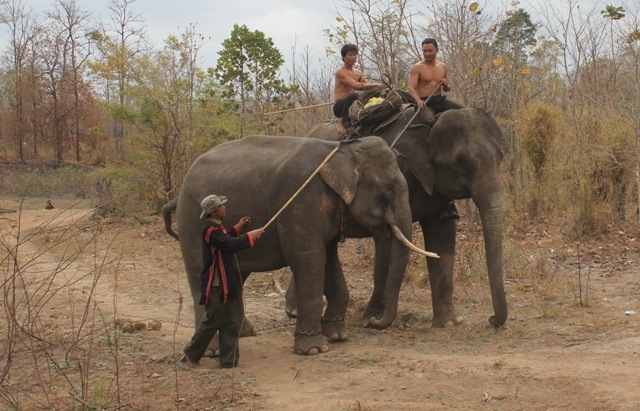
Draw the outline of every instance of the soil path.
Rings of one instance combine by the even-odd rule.
[[[22,235],[31,235],[22,247],[24,257],[38,255],[40,272],[50,271],[61,261],[61,251],[44,249],[42,245],[60,238],[68,227],[87,230],[87,238],[98,232],[100,237],[80,253],[72,263],[57,269],[62,273],[55,281],[73,284],[64,297],[51,299],[48,313],[68,313],[70,300],[81,302],[94,277],[79,274],[98,264],[103,270],[94,293],[102,317],[162,321],[162,330],[121,333],[120,375],[121,401],[142,409],[218,410],[434,410],[449,409],[472,410],[640,410],[640,328],[639,315],[625,315],[626,310],[640,311],[640,283],[635,263],[639,260],[637,248],[629,247],[623,269],[613,257],[599,256],[599,262],[590,265],[589,307],[578,306],[572,292],[550,293],[529,282],[510,277],[506,282],[510,312],[507,325],[497,331],[486,322],[491,310],[487,287],[479,283],[476,290],[457,288],[456,303],[466,319],[462,326],[446,329],[432,329],[429,324],[431,314],[429,289],[416,280],[403,285],[399,315],[393,326],[383,331],[364,329],[358,319],[371,289],[369,276],[371,253],[356,253],[352,242],[347,241],[340,250],[353,295],[349,311],[349,342],[332,344],[330,353],[308,357],[292,354],[293,322],[284,315],[284,302],[276,283],[286,285],[286,271],[255,275],[247,282],[246,303],[249,317],[260,330],[258,336],[240,339],[241,367],[231,370],[218,370],[215,361],[207,360],[195,370],[174,361],[193,332],[192,307],[177,242],[164,233],[160,220],[148,225],[99,224],[89,219],[90,209],[49,210],[27,209],[20,214]],[[551,255],[547,261],[558,290],[564,289],[576,265],[570,254],[560,262]],[[105,379],[111,369],[97,349],[91,368]],[[5,215],[0,220],[5,242],[19,214]],[[72,401],[62,388],[55,400],[62,404]],[[0,208],[12,208],[15,204],[0,201]],[[14,357],[16,371],[21,357]]]

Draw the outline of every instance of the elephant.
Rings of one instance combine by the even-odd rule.
[[[226,221],[236,221],[243,216],[251,216],[253,226],[263,227],[266,231],[256,246],[237,253],[238,268],[244,282],[250,273],[270,271],[289,266],[297,283],[296,293],[298,303],[293,352],[307,356],[330,351],[329,341],[347,341],[345,317],[349,294],[338,256],[338,245],[345,227],[350,227],[349,235],[373,236],[385,249],[383,254],[386,262],[385,306],[379,317],[371,319],[371,327],[385,328],[392,323],[397,313],[398,297],[410,254],[407,243],[412,227],[407,182],[397,165],[395,155],[384,140],[375,136],[340,142],[284,136],[260,136],[247,137],[217,145],[196,159],[186,173],[177,198],[162,208],[166,231],[179,241],[194,304],[196,325],[201,320],[204,310],[198,303],[200,298],[200,273],[202,269],[200,203],[209,193],[228,196]],[[176,214],[177,233],[173,231],[171,217],[173,210]],[[328,302],[323,314],[323,293]],[[327,160],[329,154],[335,151],[335,155]]]
[[[500,163],[506,151],[506,145],[498,123],[493,115],[481,109],[469,107],[441,112],[433,124],[433,113],[422,110],[414,124],[408,125],[414,114],[414,107],[403,107],[401,116],[376,134],[388,142],[397,153],[398,164],[408,183],[412,221],[419,222],[423,232],[425,248],[439,255],[439,259],[427,258],[427,266],[432,294],[432,326],[441,327],[460,324],[465,320],[455,309],[453,302],[453,269],[456,241],[456,222],[452,219],[441,219],[440,214],[451,200],[471,198],[479,210],[482,224],[489,281],[494,312],[489,318],[489,323],[497,328],[505,324],[508,314],[503,278],[502,237],[504,215],[503,188],[499,170]],[[386,258],[380,261],[376,252],[374,271],[374,290],[363,317],[368,318],[379,316],[385,309],[385,298]],[[334,123],[326,122],[315,126],[305,137],[329,140],[340,140]],[[295,317],[295,278],[287,291],[286,313]]]

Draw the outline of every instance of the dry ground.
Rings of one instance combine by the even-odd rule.
[[[44,199],[25,201],[21,212],[0,214],[3,265],[2,370],[0,409],[42,409],[223,410],[412,410],[449,409],[472,410],[640,410],[640,314],[624,315],[627,310],[640,312],[637,233],[618,232],[591,244],[564,244],[559,230],[542,225],[511,234],[505,248],[506,284],[510,313],[507,325],[494,330],[486,321],[492,310],[479,250],[478,229],[472,224],[460,223],[460,249],[456,277],[455,303],[467,320],[456,328],[436,329],[430,328],[431,302],[422,259],[414,255],[402,292],[398,319],[385,331],[362,328],[359,319],[371,289],[372,244],[365,241],[365,252],[358,252],[350,239],[340,249],[352,294],[348,323],[349,341],[332,344],[330,353],[307,357],[292,354],[293,324],[285,315],[281,288],[286,287],[287,271],[256,274],[247,282],[246,303],[249,316],[260,331],[258,336],[240,339],[241,368],[220,371],[209,358],[197,370],[175,361],[194,330],[191,304],[177,242],[164,233],[160,219],[128,225],[93,221],[87,204],[58,204],[57,210],[43,210]],[[144,325],[159,319],[163,328],[125,333],[112,325],[115,319],[136,321]],[[17,200],[0,200],[0,209],[18,209]],[[16,318],[23,330],[8,325],[8,318]],[[19,242],[18,253],[7,254]]]

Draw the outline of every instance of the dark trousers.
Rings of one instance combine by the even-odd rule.
[[[185,355],[193,361],[199,361],[204,355],[208,345],[217,331],[219,338],[219,347],[220,351],[219,364],[221,368],[231,368],[237,365],[239,358],[239,351],[238,342],[239,332],[236,320],[238,308],[238,299],[230,299],[226,304],[222,302],[222,298],[217,287],[213,287],[209,298],[209,302],[205,305],[205,312],[206,318],[198,325],[194,334],[191,340],[184,350]]]
[[[347,96],[345,99],[336,101],[333,107],[333,112],[336,117],[341,118],[345,121],[345,124],[349,124],[350,119],[349,114],[349,109],[352,104],[359,98],[359,94],[354,92]]]
[[[433,95],[426,103],[427,107],[432,108],[436,114],[452,109],[459,109],[464,107],[464,106],[454,101],[448,99],[443,95]],[[428,97],[421,97],[422,100],[426,100]]]

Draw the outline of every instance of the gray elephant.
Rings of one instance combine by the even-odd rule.
[[[338,257],[338,242],[344,227],[350,227],[350,236],[356,233],[374,237],[385,249],[385,305],[377,319],[371,319],[371,326],[386,327],[392,323],[396,315],[399,291],[409,259],[409,250],[403,243],[411,233],[411,214],[407,184],[397,165],[395,156],[384,140],[378,137],[368,137],[358,140],[338,142],[292,137],[249,136],[242,139],[218,145],[196,159],[186,174],[178,198],[162,208],[167,232],[179,239],[196,313],[196,324],[200,321],[203,311],[200,305],[201,238],[200,201],[211,193],[228,196],[229,212],[225,219],[233,222],[244,216],[251,216],[253,227],[263,227],[274,215],[278,216],[255,247],[238,253],[238,267],[244,281],[251,272],[270,271],[289,266],[297,283],[296,296],[298,301],[294,351],[300,354],[315,354],[329,351],[328,340],[347,340],[344,318],[348,301],[348,290]],[[323,161],[339,145],[338,150],[281,213],[277,213]],[[175,209],[178,234],[172,230],[171,213]],[[328,301],[323,314],[323,293]]]
[[[482,222],[489,281],[494,312],[488,321],[496,328],[506,323],[508,312],[503,281],[502,238],[504,213],[503,202],[503,189],[499,166],[504,154],[505,145],[500,128],[492,114],[478,108],[465,108],[441,113],[432,128],[426,125],[434,113],[420,113],[424,121],[417,120],[402,133],[415,111],[410,106],[404,110],[402,116],[381,131],[379,135],[387,141],[398,152],[398,164],[408,183],[412,219],[421,224],[426,249],[440,255],[439,259],[427,258],[427,264],[432,295],[433,327],[440,327],[461,323],[465,319],[455,309],[453,303],[453,269],[456,241],[456,220],[440,218],[441,213],[451,199],[472,199],[478,208]],[[365,319],[378,316],[385,311],[385,292],[387,256],[380,257],[376,252],[374,275],[374,290],[364,314]],[[318,124],[306,137],[330,140],[339,140],[335,125],[331,123]],[[296,284],[292,281],[287,292],[287,314],[295,317],[295,300],[292,291]]]

